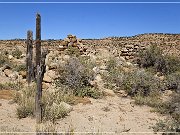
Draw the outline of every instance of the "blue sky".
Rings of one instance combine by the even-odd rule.
[[[138,34],[147,33],[180,33],[180,3],[174,4],[110,4],[4,4],[0,3],[0,39],[26,38],[26,33],[28,29],[33,30],[35,35],[35,18],[36,12],[40,13],[42,17],[42,39],[61,39],[65,38],[67,34],[73,34],[80,38],[100,38],[112,36],[130,36]],[[168,1],[166,0],[159,0],[159,2],[164,1]],[[179,2],[178,0],[174,0],[172,1]],[[98,0],[101,1],[108,1],[106,0]],[[1,3],[4,0],[0,0]]]

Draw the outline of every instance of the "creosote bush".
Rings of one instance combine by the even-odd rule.
[[[115,89],[113,90],[117,89],[120,89],[122,84],[123,79],[123,75],[124,73],[121,67],[118,67],[115,59],[114,58],[110,58],[107,62],[106,64],[108,73],[108,75],[106,74],[102,74],[103,79],[105,82],[105,87],[109,88],[110,89]]]
[[[95,98],[100,97],[100,92],[99,92],[94,88],[90,85],[90,80],[91,82],[94,78],[94,74],[91,68],[88,64],[84,62],[80,62],[80,60],[76,57],[71,57],[67,62],[64,67],[60,67],[60,68],[59,72],[60,76],[56,81],[56,86],[59,87],[65,87],[67,91],[71,91],[74,95],[78,96],[82,96],[82,97],[86,96],[93,97]],[[81,60],[83,60],[82,57]]]
[[[2,89],[7,90],[20,90],[22,87],[22,83],[18,82],[16,83],[7,83],[1,84],[0,82],[0,90],[4,90]]]
[[[14,69],[14,70],[18,72],[21,71],[26,71],[26,65],[24,64],[20,64],[22,65],[16,65]]]
[[[69,103],[73,102],[73,98],[69,97],[69,99],[67,94],[60,93],[60,91],[53,93],[47,92],[47,91],[42,93],[42,107],[43,113],[42,111],[43,120],[45,121],[49,121],[54,122],[58,119],[67,116],[68,113],[66,109],[61,104],[62,101]],[[35,115],[35,94],[36,87],[34,85],[31,86],[24,89],[18,93],[15,94],[14,98],[14,102],[16,102],[18,104],[17,113],[18,118],[24,118],[30,116],[34,117]]]
[[[17,47],[13,52],[12,50],[12,56],[18,59],[21,57],[22,53]]]
[[[69,46],[65,51],[65,54],[76,57],[79,57],[81,55],[79,49],[76,47]]]
[[[136,70],[134,71],[129,73],[125,73],[123,76],[122,83],[122,88],[126,90],[129,94],[129,95],[134,96],[137,94],[140,94],[142,96],[148,96],[153,93],[157,94],[160,91],[164,89],[164,85],[163,84],[159,79],[155,77],[150,73],[143,70]]]
[[[164,74],[168,74],[178,71],[180,71],[180,61],[178,57],[176,56],[174,56],[164,55],[162,50],[158,47],[155,45],[151,45],[150,47],[145,50],[140,52],[139,55],[139,59],[137,63],[141,66],[140,67],[148,68],[152,68],[155,69],[156,72],[160,72]]]
[[[155,132],[175,132],[173,133],[172,134],[172,135],[176,133],[176,134],[180,133],[180,97],[179,93],[174,93],[173,96],[172,96],[170,101],[167,101],[163,103],[161,108],[157,110],[159,111],[158,112],[162,113],[163,114],[167,114],[171,116],[172,117],[165,119],[167,120],[161,121],[159,121],[153,128]],[[164,135],[169,135],[165,133],[164,133]]]
[[[36,133],[42,134],[45,135],[58,135],[57,130],[56,132],[57,128],[56,125],[53,123],[48,121],[48,122],[43,123],[41,124],[37,124],[36,127]]]
[[[1,52],[0,55],[0,67],[4,66],[6,64],[10,65],[10,63],[8,57],[5,53],[6,52]]]
[[[160,59],[162,56],[162,51],[155,45],[151,45],[150,47],[145,50],[141,51],[139,54],[139,58],[140,58],[138,62],[138,64],[142,67],[146,67],[144,68],[155,66],[157,59]]]
[[[180,72],[176,72],[174,73],[173,73],[167,76],[166,84],[167,88],[173,90],[177,92],[180,92]]]

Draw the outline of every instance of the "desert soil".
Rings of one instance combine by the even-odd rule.
[[[111,97],[109,96],[102,99],[96,99],[88,98],[92,102],[89,104],[84,104],[80,103],[73,106],[73,111],[71,111],[67,117],[62,119],[58,120],[56,126],[56,130],[59,132],[65,132],[72,131],[76,134],[94,133],[103,134],[127,134],[140,135],[138,134],[147,135],[154,134],[152,128],[149,127],[153,126],[160,119],[164,119],[164,116],[161,115],[152,111],[153,109],[147,106],[138,106],[133,104],[133,100],[129,98],[117,97],[119,96]],[[12,100],[5,98],[6,99],[0,98],[0,132],[30,132],[27,134],[33,134],[36,128],[35,119],[29,118],[18,119],[16,113],[16,109],[17,105],[10,102]]]

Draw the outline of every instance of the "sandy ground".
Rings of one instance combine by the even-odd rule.
[[[140,135],[138,134],[147,135],[154,134],[152,128],[149,127],[153,126],[159,119],[164,119],[164,117],[157,113],[151,112],[152,108],[145,106],[140,106],[134,105],[132,99],[115,96],[116,97],[106,97],[102,99],[91,99],[91,104],[84,105],[81,103],[73,106],[73,111],[65,118],[57,121],[56,128],[57,132],[65,132],[72,131],[76,134],[94,133],[101,134],[127,134]],[[16,115],[16,104],[10,104],[8,99],[0,99],[0,128],[1,132],[7,131],[12,132],[34,132],[36,127],[35,124],[35,119],[29,118],[18,119]]]

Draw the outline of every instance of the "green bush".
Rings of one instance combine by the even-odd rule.
[[[20,64],[22,65],[18,65],[13,69],[18,72],[21,71],[26,71],[26,65],[24,64]]]
[[[51,135],[59,135],[59,133],[57,133],[56,129],[57,131],[57,127],[54,123],[50,122],[44,122],[46,123],[37,124],[36,127],[36,134]]]
[[[161,109],[163,105],[163,103],[161,99],[159,98],[160,96],[159,95],[155,95],[154,93],[154,95],[152,94],[146,97],[142,97],[142,96],[137,94],[136,96],[135,94],[134,101],[135,99],[135,104],[140,105],[147,105],[151,107],[155,107],[157,109]]]
[[[12,50],[12,56],[18,59],[21,57],[22,53],[17,47],[13,52]]]
[[[129,73],[125,73],[123,76],[123,78],[121,84],[122,88],[126,90],[127,91],[129,95],[134,96],[137,94],[140,94],[142,96],[148,96],[153,93],[157,93],[156,94],[162,89],[164,89],[164,85],[163,84],[159,79],[154,77],[151,73],[147,72],[146,72],[143,70],[137,70]]]
[[[106,64],[107,68],[108,73],[109,72],[112,72],[117,69],[117,64],[115,58],[113,58],[111,57],[107,62]]]
[[[68,47],[65,51],[65,54],[72,56],[78,57],[82,54],[80,54],[80,50],[76,47],[73,47],[72,46]]]
[[[79,93],[83,93],[83,92],[80,92],[81,90],[85,90],[84,93],[88,89],[85,88],[90,86],[90,83],[88,83],[94,79],[94,74],[91,69],[90,69],[82,64],[79,60],[79,59],[75,57],[71,57],[73,58],[70,58],[66,65],[63,67],[61,67],[59,72],[60,76],[59,79],[56,80],[56,85],[57,87],[61,87],[63,86],[67,87],[67,90],[72,90],[74,95],[82,95],[84,94],[76,94]],[[87,92],[85,95],[88,95]],[[90,90],[88,91],[90,92]],[[92,94],[88,94],[90,95]]]
[[[30,98],[26,98],[22,100],[24,101],[20,104],[19,105],[17,108],[17,115],[19,119],[28,117],[29,116],[33,116],[35,111],[34,110],[34,106],[35,108],[34,104],[35,106],[34,99]]]
[[[155,67],[156,71],[161,72],[165,74],[169,74],[177,71],[180,71],[180,61],[178,57],[165,55],[166,56],[164,56],[157,58],[155,65]]]
[[[164,55],[161,49],[156,46],[157,45],[153,45],[151,46],[147,49],[143,51],[142,50],[139,54],[139,58],[138,63],[141,67],[148,68],[152,68],[152,67],[154,68],[156,72],[160,72],[164,74],[168,74],[172,73],[176,71],[180,71],[180,61],[178,57],[174,56]]]
[[[176,121],[167,119],[163,121],[163,120],[158,121],[155,126],[153,126],[154,133],[155,132],[164,132],[163,135],[179,135],[180,133],[180,123]]]
[[[57,119],[64,118],[66,115],[67,117],[68,112],[67,111],[63,106],[55,104],[54,102],[53,104],[49,105],[45,105],[45,107],[43,109],[43,120],[50,121],[52,121],[54,123]]]
[[[173,73],[167,76],[167,79],[166,84],[168,89],[175,90],[177,93],[179,91],[180,93],[180,72],[176,72],[174,73]]]
[[[20,92],[15,94],[14,97],[13,101],[17,103],[18,105],[16,115],[17,113],[18,118],[21,118],[19,119],[24,118],[30,116],[34,116],[35,103],[34,98],[35,100],[35,85],[32,86],[21,90],[23,91],[20,94]]]
[[[23,84],[19,82],[17,83],[9,83],[1,84],[0,82],[0,90],[4,90],[2,89],[9,90],[20,90],[23,86],[21,85]]]
[[[57,119],[65,117],[67,114],[68,113],[63,106],[60,105],[61,101],[68,102],[72,102],[73,99],[71,98],[72,96],[66,94],[60,93],[60,91],[53,93],[47,92],[43,92],[42,97],[42,114],[43,120],[55,122]],[[18,104],[17,110],[16,115],[17,113],[18,118],[24,118],[30,116],[35,116],[35,92],[36,88],[35,85],[29,87],[24,89],[20,92],[15,94],[14,96],[14,100],[13,101]]]
[[[95,99],[100,98],[102,95],[102,93],[97,90],[97,89],[89,87],[84,87],[86,88],[79,89],[75,91],[75,95],[77,96],[84,97],[84,96],[91,97]]]
[[[176,133],[180,132],[180,94],[178,93],[174,93],[173,96],[172,96],[170,101],[167,101],[162,104],[160,108],[156,108],[156,111],[160,112],[160,113],[169,115],[171,117],[169,117],[165,120],[164,121],[160,121],[153,127],[155,132],[159,131],[157,132],[176,132]]]
[[[121,67],[118,67],[115,59],[114,58],[110,58],[107,62],[106,64],[107,68],[108,74],[102,74],[102,77],[105,82],[105,87],[109,88],[110,89],[115,89],[113,90],[120,88],[123,80],[123,77],[124,73]]]
[[[5,66],[3,65],[8,64],[9,66],[10,63],[8,58],[7,55],[6,56],[3,52],[1,53],[0,54],[0,67]]]
[[[150,47],[145,50],[141,51],[139,54],[139,59],[138,63],[141,67],[145,67],[146,68],[151,67],[155,65],[157,59],[161,59],[162,55],[162,51],[155,45],[151,45]]]

